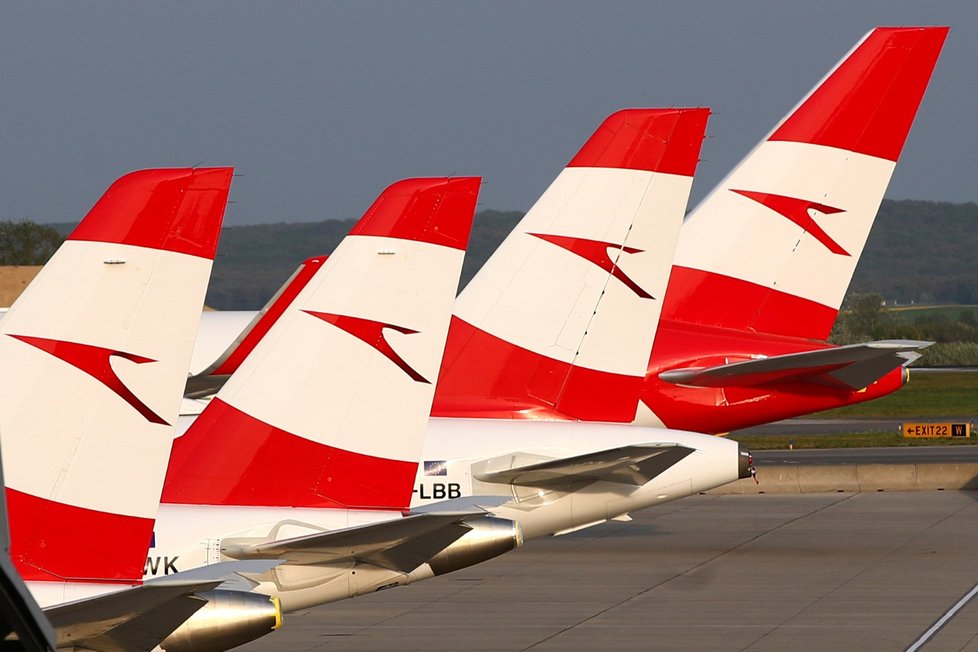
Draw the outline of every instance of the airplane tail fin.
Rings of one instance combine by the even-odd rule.
[[[947,27],[883,27],[872,30],[686,218],[676,252],[676,259],[662,315],[663,319],[798,337],[826,339],[832,327],[947,34]]]
[[[196,504],[407,509],[412,490],[480,183],[480,178],[405,179],[386,189],[296,297],[184,435],[176,439],[162,499],[167,503]]]
[[[458,297],[434,407],[435,416],[493,416],[570,418],[628,422],[635,418],[639,389],[646,369],[678,235],[710,110],[698,109],[630,109],[617,112],[606,119]]]
[[[0,419],[13,557],[26,580],[138,581],[142,576],[184,384],[231,181],[232,168],[143,170],[116,180],[0,321],[0,353],[5,371],[0,377]]]

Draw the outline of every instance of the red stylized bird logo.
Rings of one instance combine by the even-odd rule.
[[[609,273],[625,285],[641,298],[646,299],[655,299],[623,272],[616,261],[612,261],[608,249],[613,248],[628,254],[643,253],[644,250],[612,243],[573,237],[534,233],[528,233],[528,235],[541,239],[571,252],[587,260]]]
[[[733,192],[753,200],[776,212],[802,228],[814,237],[831,252],[839,255],[850,256],[850,254],[825,232],[814,220],[808,211],[813,209],[827,215],[846,212],[843,209],[812,201],[788,196],[744,190],[731,190]]]
[[[427,384],[431,384],[395,352],[384,336],[384,329],[390,329],[405,334],[416,334],[418,331],[386,323],[363,318],[307,310],[301,311],[332,324],[345,331],[376,349],[400,368],[414,381]]]
[[[152,363],[156,360],[116,350],[80,343],[36,337],[10,334],[13,338],[35,347],[79,369],[102,383],[130,405],[152,424],[170,425],[144,403],[122,382],[111,366],[111,358],[118,357],[137,364]]]

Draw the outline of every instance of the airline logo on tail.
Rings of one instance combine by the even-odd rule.
[[[847,212],[843,209],[804,199],[770,193],[732,189],[730,190],[735,193],[753,200],[763,205],[801,227],[834,254],[847,256],[851,255],[825,232],[812,218],[810,211],[815,210],[823,214],[828,215]]]
[[[385,338],[384,329],[390,329],[408,335],[417,334],[419,331],[387,323],[356,317],[306,310],[302,310],[307,314],[311,315],[336,326],[371,346],[390,360],[416,382],[430,384],[427,380],[398,355]]]
[[[103,384],[124,400],[152,424],[170,425],[144,403],[125,385],[112,368],[111,357],[118,357],[137,364],[156,362],[156,360],[133,354],[95,346],[67,341],[11,334],[13,338],[35,347],[83,371]]]
[[[612,261],[608,252],[609,248],[629,254],[642,253],[644,250],[602,241],[571,237],[537,233],[527,233],[530,235],[560,247],[585,259],[612,275],[636,294],[641,299],[655,299],[623,272],[617,265],[617,261]]]

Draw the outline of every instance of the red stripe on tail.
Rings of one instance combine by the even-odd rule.
[[[515,345],[485,332],[453,315],[432,411],[433,416],[564,420],[575,419],[590,421],[630,422],[634,419],[643,378],[598,371],[551,359]]]
[[[409,179],[396,182],[383,191],[348,235],[369,236],[380,236],[426,242],[462,250],[466,250],[481,180],[477,177]]]
[[[180,504],[370,509],[403,510],[409,507],[418,463],[380,458],[335,448],[297,436],[252,417],[219,399],[214,399],[185,434],[174,441],[162,498],[163,503]]]
[[[673,265],[660,319],[722,327],[731,329],[821,340],[827,339],[838,313],[836,309],[799,297],[729,276]]]
[[[170,251],[210,259],[214,259],[232,176],[233,168],[220,168],[143,170],[128,174],[115,181],[70,235],[68,240],[116,243]]]
[[[890,27],[875,29],[775,131],[768,140],[810,143],[839,148],[893,161],[898,159],[948,32],[948,27]]]
[[[155,520],[103,512],[51,501],[9,488],[6,491],[8,519],[11,539],[10,555],[25,581],[73,581],[121,583],[135,583],[141,580]]]
[[[693,176],[698,161],[705,127],[710,111],[705,108],[687,109],[624,109],[610,115],[570,161],[567,167],[595,167],[643,170],[687,176]]]

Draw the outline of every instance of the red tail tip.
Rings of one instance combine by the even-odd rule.
[[[811,143],[844,149],[893,161],[898,159],[948,33],[949,27],[879,27],[869,33],[851,53],[773,133],[768,140]]]
[[[384,190],[351,231],[349,235],[372,236],[381,236],[419,241],[465,250],[467,246],[481,181],[481,177],[441,177],[408,179],[396,182]]]
[[[679,108],[675,109],[625,109],[615,112],[606,119],[569,163],[567,167],[599,167],[643,170],[689,176],[693,176],[697,165],[707,122],[710,111],[706,108]]]
[[[233,172],[233,167],[210,168],[150,169],[129,173],[113,183],[68,238],[69,240],[117,243],[171,251],[211,259],[215,254]]]

